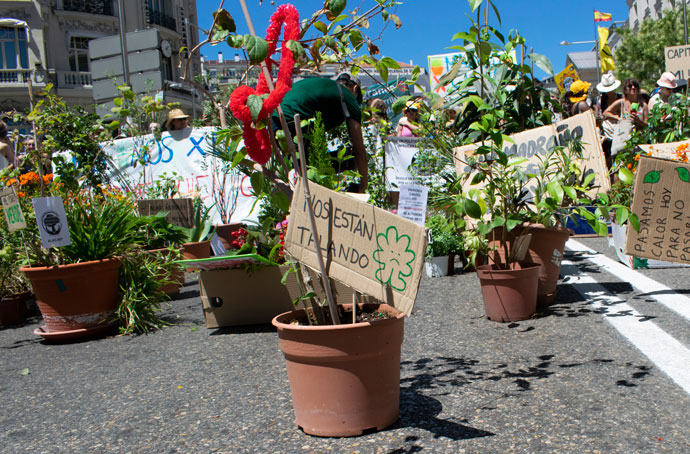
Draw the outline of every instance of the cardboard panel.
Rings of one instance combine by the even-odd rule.
[[[673,73],[677,79],[688,79],[690,76],[690,45],[685,45],[666,47],[664,51],[665,59],[665,70]]]
[[[207,328],[217,328],[231,326],[270,323],[274,316],[294,309],[292,302],[301,295],[294,273],[289,274],[285,286],[280,282],[289,265],[263,267],[253,272],[248,272],[242,269],[233,269],[206,271],[200,271],[200,294]],[[351,303],[353,290],[339,282],[334,282],[334,292],[338,300],[345,303]],[[325,293],[315,272],[308,269],[318,301],[323,301]]]
[[[189,228],[194,227],[193,203],[191,198],[180,198],[178,199],[144,199],[137,202],[140,213],[145,216],[156,214],[164,211],[168,212],[166,219],[170,222],[176,225]]]
[[[638,257],[680,263],[690,263],[690,164],[642,156],[639,161],[634,183],[632,210],[639,218],[641,224],[639,233],[631,228],[627,229],[625,253]]]
[[[509,155],[515,155],[529,159],[524,165],[529,173],[537,173],[536,169],[539,163],[539,157],[544,158],[549,150],[555,146],[566,145],[569,138],[573,137],[581,139],[583,147],[583,158],[580,163],[586,171],[595,172],[594,187],[589,194],[593,196],[600,192],[608,192],[611,188],[604,156],[596,127],[594,115],[591,110],[554,124],[526,131],[510,136],[515,143],[505,142],[502,150]],[[473,144],[455,148],[456,168],[458,175],[462,175],[470,171],[465,164],[467,157],[471,156],[480,144]],[[466,190],[481,187],[481,185],[470,185],[472,178],[469,178],[462,189]]]
[[[322,253],[329,276],[367,295],[392,305],[409,315],[414,304],[424,264],[424,256],[427,240],[426,229],[408,220],[343,194],[309,183]],[[299,181],[293,196],[285,250],[297,260],[317,270],[316,241],[312,236],[304,194],[303,183]]]

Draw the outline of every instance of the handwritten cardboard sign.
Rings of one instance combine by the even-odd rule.
[[[410,221],[341,193],[329,190],[311,182],[309,186],[311,193],[322,255],[329,276],[365,294],[392,305],[409,315],[415,302],[423,267],[427,238],[426,229]],[[310,231],[310,222],[304,195],[303,185],[301,181],[297,184],[293,197],[285,246],[285,250],[297,260],[314,269],[318,269],[315,241]]]
[[[667,47],[664,49],[665,61],[665,67],[666,71],[672,72],[677,79],[687,79],[690,75],[690,45],[684,45]]]
[[[8,230],[11,232],[17,230],[26,228],[26,223],[18,200],[13,188],[9,187],[0,189],[0,199],[8,226]]]
[[[504,141],[503,150],[506,154],[524,157],[529,160],[523,164],[527,173],[537,173],[540,156],[543,160],[549,151],[556,146],[566,146],[571,138],[579,139],[583,147],[582,153],[583,159],[579,163],[586,172],[594,172],[595,176],[592,188],[589,195],[595,196],[599,192],[608,192],[610,188],[608,172],[593,114],[591,110],[556,123],[515,134],[510,136],[514,143]],[[471,171],[466,165],[466,158],[472,155],[479,145],[479,143],[456,148],[455,153],[456,170],[459,176]],[[481,185],[471,185],[471,177],[464,185],[463,190],[481,187]]]
[[[154,215],[160,212],[168,212],[166,219],[173,224],[180,226],[189,228],[194,227],[193,202],[191,198],[180,198],[178,199],[146,199],[137,201],[139,212],[144,216]]]
[[[639,160],[633,188],[634,193],[631,211],[639,216],[640,224],[639,233],[631,228],[627,229],[625,252],[633,256],[679,263],[690,263],[690,164],[643,156]]]
[[[684,141],[653,144],[645,144],[639,145],[643,152],[650,156],[665,159],[669,159],[671,160],[678,159],[678,154],[686,151],[690,152],[690,143],[689,139]]]

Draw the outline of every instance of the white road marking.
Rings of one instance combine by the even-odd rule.
[[[592,307],[596,310],[605,310],[604,318],[634,346],[646,356],[662,371],[666,374],[688,394],[690,394],[690,350],[673,337],[649,320],[643,321],[643,316],[624,301],[610,293],[588,274],[580,271],[572,262],[565,260],[563,264],[563,270],[566,275],[564,282],[572,286],[584,297],[588,299]]]
[[[629,283],[638,291],[645,294],[641,296],[652,298],[690,321],[690,298],[676,292],[670,288],[628,267],[617,261],[613,260],[573,239],[569,239],[566,244],[566,248],[571,251],[585,253],[584,257],[589,261],[606,269],[606,271],[623,281]]]

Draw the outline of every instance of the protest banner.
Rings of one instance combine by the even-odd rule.
[[[401,185],[398,203],[398,215],[406,219],[408,219],[422,226],[425,225],[427,203],[429,188],[421,185]]]
[[[639,232],[628,227],[625,248],[625,253],[638,257],[678,263],[690,264],[690,210],[685,206],[690,204],[690,164],[644,156],[640,156],[633,188],[633,199],[631,211],[638,216],[640,223]]]
[[[686,152],[690,152],[690,140],[685,141],[654,144],[645,144],[639,145],[643,152],[650,156],[665,159],[676,160]]]
[[[664,49],[665,61],[665,70],[674,74],[677,79],[688,79],[690,76],[690,45],[685,44],[685,45],[667,47]]]
[[[556,123],[515,134],[510,136],[513,143],[506,141],[502,144],[504,153],[529,159],[524,165],[527,173],[537,173],[540,158],[545,158],[546,154],[556,146],[566,146],[571,139],[579,139],[582,144],[582,158],[579,163],[587,173],[594,172],[595,176],[589,194],[593,196],[600,192],[607,193],[610,189],[610,183],[608,172],[593,114],[591,110]],[[472,156],[479,144],[475,143],[461,147],[455,149],[456,172],[461,176],[471,171],[466,164],[467,157]],[[471,176],[463,185],[464,192],[474,188],[480,188],[481,184],[471,186]]]
[[[348,196],[322,187],[313,183],[309,183],[321,250],[329,276],[363,293],[393,306],[409,315],[414,304],[423,268],[427,237],[425,228],[401,217]],[[296,187],[291,206],[288,229],[285,241],[285,251],[297,260],[312,268],[317,269],[316,242],[311,233],[309,215],[305,200],[303,183],[299,182]],[[346,304],[351,301],[339,301]]]
[[[169,176],[174,172],[183,179],[177,185],[180,197],[192,197],[198,194],[208,207],[214,204],[213,198],[214,182],[217,189],[222,175],[215,175],[208,164],[208,160],[217,159],[207,155],[207,151],[216,143],[215,128],[208,127],[166,132],[158,140],[152,135],[124,138],[101,144],[103,150],[113,161],[118,170],[113,173],[128,180],[138,194],[143,194],[146,186],[150,186],[157,178],[165,173]],[[225,188],[226,196],[230,197],[234,193],[238,193],[235,212],[232,217],[233,221],[256,220],[258,209],[249,214],[256,200],[251,194],[251,185],[249,177],[245,175],[238,179],[238,183],[233,180]],[[218,212],[214,206],[210,213],[213,224],[222,223]],[[143,152],[148,147],[148,153]]]

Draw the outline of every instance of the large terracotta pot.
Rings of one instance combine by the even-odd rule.
[[[169,279],[171,282],[161,286],[161,290],[168,294],[174,294],[179,292],[180,287],[185,284],[185,280],[184,269],[178,265],[173,265]],[[150,254],[161,257],[165,259],[173,252],[167,248],[160,248],[146,251]],[[163,271],[159,275],[162,279],[163,275]]]
[[[278,329],[280,347],[285,357],[297,424],[308,434],[320,436],[340,437],[361,435],[365,430],[374,429],[380,430],[394,423],[399,417],[400,354],[404,331],[404,314],[385,304],[373,306],[392,315],[391,318],[363,323],[320,326],[289,325],[290,319],[305,318],[305,311],[292,311],[276,316],[271,323]]]
[[[189,243],[184,243],[182,246],[182,251],[183,259],[188,260],[209,258],[211,255],[210,240],[205,241]],[[192,272],[196,269],[192,267],[187,267],[185,271]]]
[[[508,322],[530,319],[536,312],[536,301],[539,272],[541,265],[537,264],[515,264],[515,269],[503,270],[496,269],[496,265],[482,265],[477,268],[477,274],[480,280],[485,309],[487,317],[493,321]]]
[[[42,332],[55,333],[78,330],[96,330],[106,325],[105,320],[113,315],[120,301],[118,290],[118,272],[120,265],[119,259],[114,258],[102,260],[50,267],[23,267],[19,270],[25,273],[31,284],[41,313],[45,322]]]
[[[537,295],[537,307],[546,307],[553,303],[555,298],[565,244],[569,237],[569,232],[566,228],[554,227],[546,227],[540,224],[527,224],[516,227],[508,233],[508,242],[512,243],[517,236],[526,233],[531,233],[532,237],[527,254],[522,263],[533,263],[542,265],[539,276]],[[495,245],[499,248],[494,251],[495,256],[503,260],[504,252],[500,244],[502,228],[496,228],[492,233],[489,243],[490,250]]]
[[[221,242],[226,250],[234,249],[232,245],[232,239],[231,233],[240,229],[244,225],[238,222],[236,223],[220,224],[215,226],[215,230]]]

